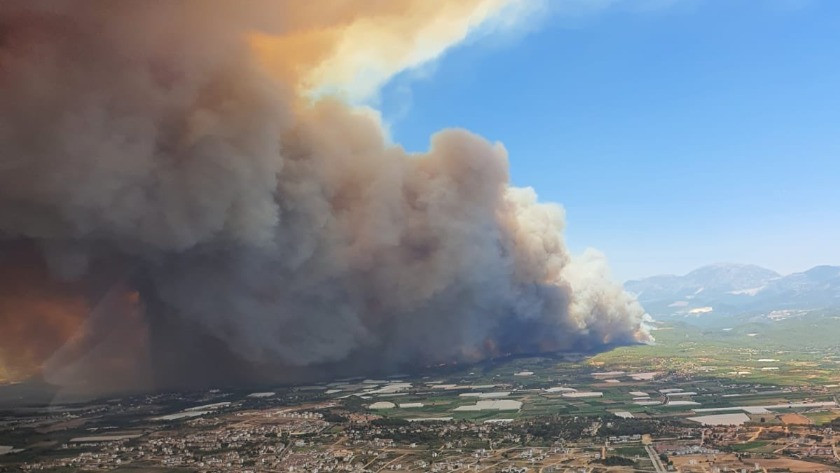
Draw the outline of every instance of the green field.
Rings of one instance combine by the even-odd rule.
[[[834,318],[823,318],[817,327],[807,324],[747,324],[730,330],[701,328],[683,323],[673,323],[662,326],[654,332],[656,343],[651,345],[621,347],[592,357],[588,363],[603,369],[667,371],[732,380],[743,383],[797,386],[805,384],[815,386],[840,383],[840,348],[836,342],[840,329],[840,321]],[[763,359],[777,360],[771,363],[759,362]]]
[[[736,452],[759,451],[771,443],[772,442],[767,441],[757,440],[758,441],[747,442],[739,444],[735,444],[731,446],[731,449]]]

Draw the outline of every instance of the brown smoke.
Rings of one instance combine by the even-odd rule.
[[[78,284],[56,281],[51,278],[41,256],[31,244],[20,242],[15,244],[5,243],[0,250],[0,344],[0,361],[7,377],[13,378],[23,376],[37,369],[41,362],[61,347],[80,327],[89,311],[88,303],[81,294]]]
[[[483,0],[456,2],[401,1],[331,1],[329,12],[318,2],[4,2],[0,8],[0,253],[4,257],[0,280],[0,368],[13,377],[39,368],[48,381],[86,391],[164,387],[259,380],[294,380],[355,372],[370,372],[515,353],[593,349],[648,340],[641,307],[608,278],[602,258],[593,253],[577,259],[568,254],[562,236],[564,216],[561,207],[538,203],[532,190],[509,187],[506,149],[463,130],[445,130],[433,136],[428,153],[410,154],[388,143],[376,116],[329,97],[310,102],[307,93],[344,88],[355,98],[372,93],[352,72],[370,66],[370,83],[376,86],[389,75],[432,58],[510,2]]]

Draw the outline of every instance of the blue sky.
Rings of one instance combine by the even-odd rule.
[[[623,0],[578,16],[556,11],[518,33],[481,36],[452,49],[431,67],[400,74],[384,87],[379,104],[394,140],[410,150],[426,150],[430,134],[445,127],[463,127],[505,144],[510,154],[512,183],[535,188],[542,200],[561,203],[567,210],[567,241],[575,252],[591,246],[606,252],[615,276],[621,280],[663,273],[683,273],[705,264],[724,261],[760,264],[785,273],[821,264],[840,264],[840,17],[840,2],[829,0],[687,0],[681,1]]]

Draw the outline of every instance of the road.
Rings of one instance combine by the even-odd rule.
[[[746,442],[751,442],[756,441],[764,430],[764,427],[760,427]]]
[[[648,445],[644,447],[649,456],[651,461],[653,464],[654,468],[657,473],[666,473],[666,470],[660,459],[658,455],[652,446]]]
[[[407,456],[407,454],[403,454],[386,463],[380,468],[376,471],[379,472],[385,470],[387,466],[401,460]],[[364,467],[367,468],[367,465]]]

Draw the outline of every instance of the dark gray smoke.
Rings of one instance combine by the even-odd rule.
[[[281,72],[258,59],[249,36],[256,30],[279,37],[313,21],[310,13],[293,15],[290,3],[270,3],[276,21],[270,25],[256,4],[234,14],[225,2],[129,2],[3,3],[0,10],[0,277],[17,285],[0,291],[0,323],[9,328],[0,337],[0,366],[9,378],[40,370],[50,381],[87,390],[130,389],[262,380],[292,381],[346,373],[399,369],[515,353],[584,350],[648,340],[641,306],[608,279],[602,258],[593,253],[575,259],[568,254],[562,236],[564,214],[559,206],[538,203],[532,190],[509,187],[506,149],[460,129],[434,134],[428,153],[410,154],[388,143],[375,116],[328,98],[312,103],[300,94],[291,57]]]

